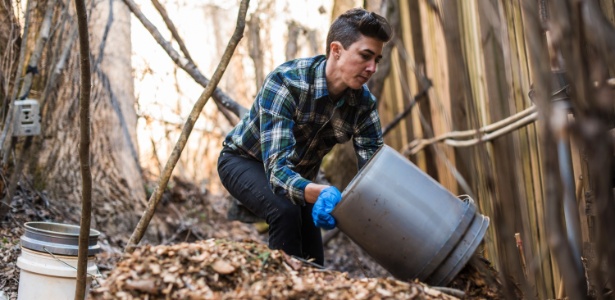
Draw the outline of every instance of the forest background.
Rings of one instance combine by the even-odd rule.
[[[607,233],[615,229],[612,183],[613,145],[613,82],[615,67],[614,1],[504,1],[298,1],[267,0],[250,3],[245,33],[213,98],[203,110],[173,175],[211,194],[224,195],[214,168],[222,139],[252,101],[267,72],[286,60],[323,53],[325,32],[333,18],[350,7],[362,6],[386,16],[395,27],[395,39],[386,46],[385,59],[369,86],[377,97],[387,144],[397,149],[454,194],[469,194],[493,223],[484,244],[484,255],[495,262],[507,282],[520,283],[526,294],[538,294],[540,299],[556,297],[565,282],[570,294],[583,286],[585,267],[575,257],[576,252],[588,260],[594,291],[613,284],[612,270],[601,271],[600,265],[612,265],[615,247]],[[93,228],[102,228],[110,236],[132,232],[181,131],[183,122],[214,70],[234,28],[239,1],[100,1],[89,2],[93,72],[92,118]],[[60,0],[15,2],[4,0],[0,9],[1,91],[4,122],[1,138],[6,190],[3,211],[9,207],[20,179],[31,184],[53,202],[61,202],[66,221],[78,222],[80,207],[80,183],[78,155],[78,56],[73,3]],[[37,99],[40,103],[42,134],[31,139],[12,137],[11,109],[13,98]],[[340,146],[322,168],[328,180],[342,189],[353,176],[352,155]],[[156,238],[155,225],[147,237]],[[515,234],[524,242],[521,248]]]

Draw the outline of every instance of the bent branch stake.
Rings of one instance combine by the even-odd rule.
[[[90,52],[87,14],[84,0],[75,0],[78,25],[80,58],[80,93],[79,97],[80,111],[80,139],[79,148],[80,166],[82,181],[82,207],[80,225],[78,254],[77,279],[75,294],[75,300],[85,299],[88,253],[92,205],[91,201],[92,191],[92,178],[90,162],[90,103],[91,83],[90,60]]]
[[[225,71],[236,47],[243,36],[245,25],[245,21],[249,0],[242,0],[240,6],[235,30],[215,71],[211,80],[195,104],[182,130],[182,132],[164,168],[157,185],[149,200],[148,205],[129,241],[125,252],[131,253],[142,238],[153,215],[156,207],[168,182],[172,172],[187,142],[189,136],[204,106],[215,91],[216,87]],[[132,0],[123,0],[129,2]]]

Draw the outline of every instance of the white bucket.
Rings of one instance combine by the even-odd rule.
[[[17,266],[21,269],[18,293],[18,300],[28,300],[51,299],[55,300],[74,299],[77,281],[79,226],[46,222],[29,222],[24,225],[26,232],[21,238],[21,254],[17,261]],[[95,263],[95,254],[100,251],[100,247],[97,243],[97,238],[101,233],[91,228],[89,238],[86,288],[88,288],[92,280],[92,276],[97,276],[99,272]]]
[[[52,255],[23,248],[22,252],[17,261],[17,266],[21,269],[18,293],[18,300],[59,299],[57,300],[70,299],[74,299],[76,288],[76,282],[78,258],[75,256]],[[87,270],[88,274],[98,274],[94,256],[88,257]],[[87,277],[86,288],[88,288],[93,278],[89,275]]]

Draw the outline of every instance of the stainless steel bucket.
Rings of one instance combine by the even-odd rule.
[[[21,239],[21,246],[28,249],[36,251],[61,255],[74,256],[78,256],[78,251],[79,233],[80,227],[75,225],[46,222],[28,222],[24,224],[25,232]],[[100,247],[97,242],[100,232],[91,228],[88,240],[88,257],[100,252]]]
[[[482,240],[489,223],[489,218],[478,213],[472,199],[467,196],[456,197],[404,157],[385,144],[369,161],[343,192],[341,201],[332,213],[338,223],[338,228],[349,237],[394,276],[402,280],[411,280],[417,278],[423,282],[433,285],[446,285],[453,279],[468,261]]]

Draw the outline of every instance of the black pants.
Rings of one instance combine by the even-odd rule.
[[[314,226],[311,214],[313,204],[302,206],[295,205],[287,198],[274,194],[270,187],[266,177],[263,163],[236,154],[226,147],[222,151],[218,160],[218,172],[222,183],[232,196],[239,200],[246,207],[269,224],[269,248],[274,249],[280,249],[290,255],[294,255],[306,259],[312,259],[315,263],[323,265],[324,259],[322,240],[320,229]]]

